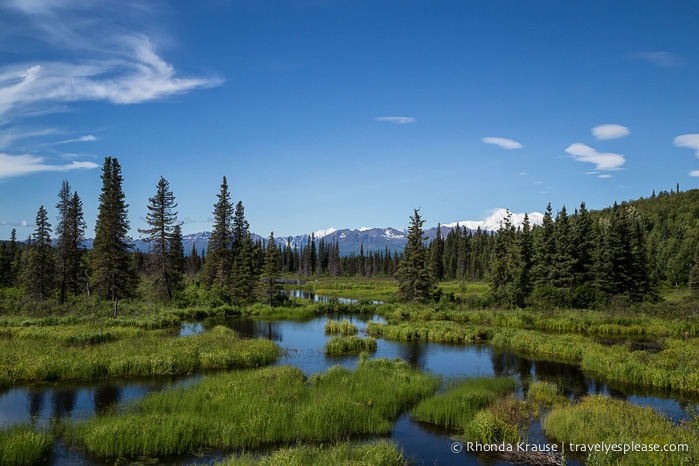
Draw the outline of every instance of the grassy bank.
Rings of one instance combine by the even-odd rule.
[[[269,455],[257,457],[250,455],[232,457],[226,461],[217,464],[216,466],[325,466],[329,465],[378,466],[405,466],[406,462],[400,449],[392,442],[382,440],[377,442],[355,445],[348,442],[342,442],[332,445],[298,445],[280,449]]]
[[[104,416],[66,427],[65,437],[73,444],[101,457],[153,456],[191,452],[206,448],[229,450],[259,448],[263,445],[330,442],[361,434],[388,434],[391,430],[391,423],[402,411],[433,392],[439,383],[434,377],[421,373],[404,362],[380,359],[362,362],[353,372],[338,366],[307,379],[299,369],[287,366],[223,373],[209,376],[197,384],[151,394],[126,412],[109,416]]]
[[[326,343],[324,351],[328,355],[333,355],[354,354],[364,352],[375,352],[377,348],[377,341],[373,338],[364,338],[352,335],[353,336],[345,336],[333,337]]]
[[[671,421],[649,408],[639,407],[623,401],[595,395],[585,398],[577,405],[554,410],[542,421],[545,433],[557,441],[566,444],[568,453],[583,458],[587,464],[602,465],[678,465],[699,464],[699,427],[693,423],[685,426],[674,425]],[[624,445],[630,446],[634,444],[642,448],[656,444],[662,447],[681,444],[687,445],[687,451],[669,452],[657,451],[630,451],[626,453],[617,451],[599,452],[571,452],[569,444],[586,445],[601,444],[603,441],[607,446],[616,445],[623,449]]]
[[[351,335],[356,334],[358,330],[357,326],[344,319],[340,322],[330,319],[325,323],[324,329],[326,334],[338,334]]]
[[[437,425],[443,427],[463,431],[479,411],[484,409],[501,397],[513,392],[518,383],[512,378],[497,377],[499,378],[481,378],[452,381],[444,393],[439,394],[423,401],[411,410],[411,416],[418,421]]]
[[[25,466],[40,464],[46,464],[51,456],[53,447],[53,439],[51,435],[44,433],[36,432],[31,426],[14,426],[12,427],[0,429],[0,465]]]
[[[242,340],[233,331],[224,327],[216,327],[210,331],[186,337],[173,337],[170,332],[162,330],[146,330],[131,328],[105,328],[86,324],[61,327],[22,327],[4,328],[0,334],[0,386],[7,387],[20,382],[40,382],[64,380],[91,380],[112,377],[124,377],[184,374],[199,370],[244,368],[257,367],[269,364],[279,356],[279,349],[273,342],[262,340]]]

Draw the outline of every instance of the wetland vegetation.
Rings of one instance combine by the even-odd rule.
[[[149,206],[148,229],[140,232],[152,247],[148,253],[129,250],[128,219],[118,160],[105,158],[94,248],[89,251],[80,246],[85,232],[80,200],[65,181],[59,194],[61,208],[55,246],[46,209],[40,207],[31,241],[0,241],[0,386],[8,397],[28,386],[29,422],[11,422],[0,431],[1,464],[43,464],[59,442],[92,457],[118,462],[212,452],[230,455],[222,464],[306,464],[348,461],[369,464],[402,464],[416,452],[405,454],[394,430],[407,419],[439,430],[439,437],[487,444],[531,440],[566,443],[683,443],[690,450],[663,455],[575,452],[570,461],[604,464],[696,464],[698,426],[693,404],[699,391],[699,229],[698,190],[666,193],[588,213],[584,204],[569,216],[564,206],[555,216],[549,203],[541,226],[514,225],[508,215],[498,232],[470,231],[457,227],[426,241],[419,209],[413,212],[404,251],[371,251],[341,258],[337,244],[312,238],[298,249],[285,242],[253,240],[241,201],[233,205],[225,176],[215,203],[213,228],[206,253],[185,255],[170,185],[161,177]],[[191,375],[197,378],[144,393],[78,418],[55,416],[41,422],[42,401],[37,389],[68,382]],[[483,352],[491,359],[485,372],[509,377],[441,377],[420,367],[423,354],[436,345],[442,353],[458,348],[474,349],[462,362],[478,366]],[[274,332],[272,321],[292,321],[299,326],[324,318],[304,349],[328,366],[307,372],[293,365],[297,349],[284,346],[284,336]],[[681,405],[679,419],[670,419],[653,409],[615,398],[607,383],[664,390]],[[537,378],[546,363],[591,382],[606,396],[586,396],[555,377]],[[265,331],[251,338],[228,326],[252,319],[264,323]],[[389,342],[407,342],[398,347],[400,360],[368,357]],[[76,397],[53,392],[54,412],[71,411]],[[218,322],[184,337],[179,332],[184,322],[199,324],[205,318]],[[289,297],[289,288],[327,297],[324,303]],[[517,371],[503,369],[500,357],[519,361]]]

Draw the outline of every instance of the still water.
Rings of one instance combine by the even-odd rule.
[[[598,393],[625,399],[635,404],[652,407],[677,422],[687,418],[684,408],[695,400],[657,391],[608,383],[596,376],[584,373],[573,365],[532,359],[510,352],[496,350],[486,345],[463,345],[457,346],[420,342],[398,342],[380,339],[374,357],[400,358],[421,369],[446,378],[503,375],[518,377],[524,390],[531,381],[542,380],[557,383],[571,400],[589,393]],[[79,420],[104,413],[139,399],[151,392],[182,384],[196,383],[203,375],[116,380],[89,383],[62,383],[15,387],[0,393],[0,426],[27,423],[43,426],[53,419]],[[324,355],[325,342],[331,337],[325,335],[324,326],[329,318],[323,317],[303,322],[258,320],[244,318],[214,319],[184,324],[179,334],[183,337],[206,331],[216,325],[226,325],[247,338],[262,338],[274,341],[284,350],[276,365],[295,365],[307,374],[322,372],[337,364],[353,369],[358,361],[358,355],[331,357]],[[406,413],[394,423],[392,439],[398,443],[408,457],[423,465],[457,465],[508,464],[481,457],[451,451],[452,440],[448,432],[417,424]],[[80,452],[71,451],[57,441],[52,464],[57,466],[105,464]],[[159,459],[159,464],[207,464],[223,458],[219,452],[208,455]],[[335,315],[334,320],[346,319],[356,325],[365,334],[368,320],[381,321],[380,316],[368,318],[350,315]],[[536,423],[530,428],[528,441],[538,443],[547,442]]]

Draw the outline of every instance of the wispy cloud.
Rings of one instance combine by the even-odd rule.
[[[673,144],[678,147],[683,147],[693,149],[696,151],[695,154],[699,159],[699,134],[684,134],[674,138]]]
[[[609,174],[599,174],[598,177],[599,178],[603,179],[610,178],[613,176]]]
[[[525,147],[520,143],[511,139],[496,137],[486,137],[481,139],[482,142],[489,144],[493,144],[507,150],[519,149]]]
[[[699,177],[699,170],[694,170],[689,172],[689,176],[695,177]]]
[[[75,138],[68,139],[66,140],[60,141],[56,144],[64,144],[76,142],[89,142],[96,141],[99,139],[93,135],[84,135],[86,136],[82,136]]]
[[[100,166],[93,162],[87,162],[73,161],[68,164],[53,164],[45,163],[44,158],[31,155],[12,155],[0,153],[0,179],[4,179],[42,172],[64,172],[74,170],[96,169]]]
[[[7,66],[0,69],[0,123],[16,116],[37,111],[37,106],[47,113],[56,108],[53,104],[81,101],[106,101],[116,104],[135,104],[163,98],[171,95],[184,93],[193,89],[218,85],[221,81],[215,78],[177,78],[174,67],[165,61],[157,54],[153,45],[146,37],[136,36],[127,39],[132,52],[128,58],[113,58],[79,64],[64,62],[45,62],[40,64]]]
[[[381,117],[376,117],[376,121],[383,122],[388,122],[396,124],[408,124],[413,123],[417,120],[413,117],[403,116],[379,116]]]
[[[686,61],[681,57],[675,53],[664,51],[644,51],[633,54],[633,58],[647,62],[657,67],[661,67],[665,68],[670,67],[675,67],[683,65]]]
[[[28,222],[26,220],[22,220],[18,222],[8,221],[0,221],[0,226],[6,226],[21,227],[25,227],[29,226]]]
[[[595,170],[600,171],[620,170],[626,160],[623,155],[612,153],[602,153],[587,145],[580,143],[574,143],[564,150],[573,157],[573,159],[579,162],[595,163]]]
[[[592,128],[592,133],[596,140],[604,140],[621,138],[626,136],[630,134],[630,130],[626,127],[621,125],[615,124],[602,124],[604,125],[599,125]]]

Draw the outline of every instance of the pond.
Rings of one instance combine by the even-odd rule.
[[[500,351],[486,345],[462,345],[458,346],[421,342],[401,342],[379,339],[376,352],[371,357],[400,358],[421,369],[446,378],[504,375],[516,376],[525,387],[530,381],[543,380],[557,383],[571,399],[590,393],[598,393],[625,399],[635,404],[652,407],[677,422],[687,418],[684,408],[697,400],[676,397],[668,393],[609,383],[570,364],[533,359],[507,351]],[[64,383],[15,387],[0,393],[0,426],[21,423],[45,425],[52,419],[79,419],[96,415],[141,398],[150,392],[182,384],[194,383],[203,376],[199,374],[193,376],[114,380],[91,383]],[[216,325],[226,325],[247,338],[262,338],[274,341],[284,350],[276,365],[295,365],[308,375],[324,371],[337,364],[350,368],[356,367],[358,355],[331,357],[324,354],[324,345],[330,337],[323,332],[328,316],[307,321],[269,321],[245,318],[212,319],[184,324],[179,335],[184,338],[195,333],[204,332]],[[418,464],[463,465],[504,464],[463,452],[456,454],[451,452],[452,441],[448,432],[418,424],[406,413],[395,422],[391,438],[405,451],[406,457],[416,460]],[[57,441],[52,465],[103,464],[84,454],[68,450]],[[159,464],[207,464],[223,457],[219,452],[208,455],[159,459]],[[368,318],[355,315],[334,315],[333,320],[347,319],[358,327],[360,334],[365,333],[368,320],[383,321],[377,316]],[[530,429],[529,442],[547,442],[536,423]]]

